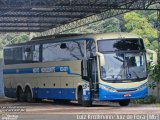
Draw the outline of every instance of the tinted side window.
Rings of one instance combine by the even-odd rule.
[[[51,61],[55,61],[60,60],[63,58],[61,57],[65,57],[67,53],[65,54],[66,51],[65,50],[60,48],[60,43],[46,43],[48,44],[43,44],[43,49],[42,47],[43,51],[42,49],[43,53],[43,59],[42,57],[43,61],[44,62]],[[63,54],[64,56],[62,56]]]
[[[11,63],[13,59],[13,49],[7,48],[9,49],[4,49],[4,63],[7,64],[11,64]]]
[[[22,59],[22,47],[13,47],[15,48],[10,48],[4,49],[4,60],[5,64],[16,64],[21,63]]]
[[[24,46],[23,49],[23,63],[29,62],[30,63],[35,62],[39,62],[39,45],[27,45],[29,46]]]
[[[105,52],[110,51],[123,50],[127,51],[128,50],[144,50],[144,48],[143,41],[140,39],[123,39],[121,40],[104,40],[98,41],[98,45],[100,53],[101,52]]]
[[[93,41],[89,40],[91,41],[87,41],[86,44],[87,54],[87,58],[89,58],[95,56],[96,56],[96,46],[95,41],[91,40]]]
[[[33,46],[29,45],[31,46],[23,46],[10,48],[4,49],[4,60],[5,64],[19,64],[26,63],[39,62],[39,45],[31,45]]]
[[[13,48],[13,63],[21,63],[22,61],[22,47],[15,47],[17,48]]]
[[[51,43],[43,44],[43,62],[52,61],[62,61],[75,60],[79,60],[83,58],[84,54],[84,41],[68,41],[70,42],[56,43]]]
[[[75,42],[71,41],[73,42],[68,42],[67,45],[67,49],[69,52],[71,56],[71,59],[75,60],[79,60],[83,59],[84,55],[84,42],[86,41],[73,41]]]

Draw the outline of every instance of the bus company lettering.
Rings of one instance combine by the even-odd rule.
[[[55,71],[55,67],[49,67],[47,68],[41,68],[41,72],[44,73],[56,72]]]
[[[65,67],[60,67],[60,71],[63,72],[67,72],[68,71],[68,67],[64,66]]]
[[[40,72],[40,68],[33,68],[33,73],[39,73]]]
[[[69,71],[69,67],[67,66],[54,66],[52,67],[47,67],[37,68],[33,68],[33,73],[45,73],[58,72],[68,72]]]

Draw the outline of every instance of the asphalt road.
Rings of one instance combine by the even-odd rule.
[[[153,105],[139,105],[131,104],[127,107],[120,107],[117,103],[101,102],[95,102],[92,107],[83,107],[79,105],[74,101],[70,103],[56,103],[52,101],[47,101],[47,100],[40,103],[19,103],[14,99],[10,99],[4,98],[6,99],[0,99],[0,119],[5,120],[81,120],[86,119],[91,120],[100,119],[111,120],[116,118],[118,120],[122,120],[127,119],[132,120],[133,118],[137,120],[142,120],[140,119],[146,120],[146,119],[150,120],[150,116],[153,120],[159,120],[160,118],[160,106],[152,104]],[[114,116],[116,115],[121,115],[119,116]],[[123,115],[125,116],[120,116]]]

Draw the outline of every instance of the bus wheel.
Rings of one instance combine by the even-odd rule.
[[[91,100],[87,101],[84,101],[83,98],[83,90],[81,88],[78,93],[78,103],[85,107],[89,107],[92,106],[92,101]]]
[[[25,98],[27,102],[32,102],[33,101],[32,96],[32,95],[31,91],[29,87],[27,87],[25,91]]]
[[[24,93],[22,89],[22,88],[19,87],[17,90],[17,101],[20,102],[24,102]]]
[[[128,100],[120,100],[119,103],[120,106],[128,106],[130,102],[130,99],[126,99]]]
[[[80,104],[81,106],[82,102],[82,90],[81,88],[78,92],[78,104]]]

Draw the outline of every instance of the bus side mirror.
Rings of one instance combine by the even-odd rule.
[[[66,43],[62,43],[60,46],[61,49],[66,49],[67,47]]]
[[[87,64],[87,60],[85,58],[83,61],[82,59],[81,68],[82,72],[81,70],[82,76],[82,78],[84,78],[88,77],[87,67],[88,65]]]
[[[103,54],[98,52],[96,52],[96,54],[100,59],[100,65],[103,66],[105,65],[105,59]]]

